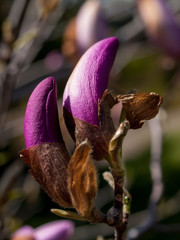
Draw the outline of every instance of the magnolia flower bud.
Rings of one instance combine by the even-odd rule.
[[[21,156],[31,169],[31,172],[35,179],[51,197],[54,201],[61,205],[65,207],[72,207],[71,200],[67,187],[67,166],[70,159],[69,153],[67,152],[61,133],[59,125],[58,116],[57,103],[56,90],[56,86],[54,78],[50,77],[41,82],[35,89],[31,95],[28,102],[25,115],[24,129],[25,141],[27,149],[22,151],[21,152]]]
[[[68,240],[71,236],[73,232],[74,228],[73,223],[70,221],[54,221],[49,223],[48,223],[41,226],[35,229],[29,226],[24,226],[19,229],[12,235],[11,240]]]
[[[149,37],[156,45],[166,53],[172,57],[176,59],[180,59],[180,48],[179,44],[180,40],[180,26],[177,22],[173,14],[166,4],[166,1],[162,0],[137,0],[137,1],[139,12],[144,23]]]
[[[63,142],[62,137],[59,125],[58,116],[57,103],[56,90],[56,86],[54,78],[50,77],[42,81],[34,90],[29,99],[26,110],[25,114],[24,125],[24,132],[26,148],[40,144],[46,142]]]
[[[81,139],[81,132],[85,133],[81,140],[82,142],[87,138],[94,147],[99,142],[102,148],[102,154],[108,146],[108,140],[104,142],[103,139],[107,137],[102,135],[100,128],[100,124],[98,116],[98,104],[102,97],[104,92],[106,89],[108,84],[109,74],[114,61],[119,43],[117,38],[112,37],[103,40],[93,45],[82,57],[79,61],[69,79],[67,83],[64,91],[63,100],[63,111],[65,122],[70,133],[75,140],[75,124],[77,129],[78,134]],[[99,155],[98,158],[102,158]]]
[[[34,235],[34,229],[30,226],[26,225],[28,226],[24,226],[19,229],[12,235],[11,240],[35,240]]]
[[[68,240],[71,236],[73,234],[74,228],[74,224],[70,221],[65,220],[67,221],[54,221],[43,225],[35,229],[35,239],[40,240]]]

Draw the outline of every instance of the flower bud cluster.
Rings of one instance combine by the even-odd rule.
[[[58,117],[57,97],[55,80],[52,76],[40,82],[31,95],[26,108],[24,124],[24,130],[26,149],[21,152],[21,156],[30,168],[31,173],[35,179],[56,203],[64,207],[75,208],[83,216],[89,216],[93,207],[93,201],[96,195],[97,189],[97,181],[96,172],[93,163],[90,158],[94,148],[97,153],[97,159],[102,159],[107,153],[108,145],[107,134],[103,125],[103,121],[99,121],[98,110],[102,96],[107,87],[108,83],[109,74],[115,58],[119,43],[117,38],[113,37],[101,41],[92,46],[82,57],[73,72],[68,81],[64,91],[63,102],[64,119],[68,129],[76,144],[76,148],[72,157],[68,154],[61,132]],[[98,152],[96,144],[101,148]],[[109,135],[113,135],[114,129]]]
[[[63,114],[65,123],[70,134],[75,141],[76,147],[72,156],[70,156],[66,148],[61,132],[58,117],[58,113],[56,87],[55,79],[50,77],[40,82],[31,95],[28,102],[25,115],[24,130],[26,149],[21,152],[21,156],[30,168],[30,171],[36,180],[55,202],[64,207],[75,208],[81,216],[91,220],[93,214],[94,204],[93,204],[97,191],[97,178],[93,160],[100,160],[105,159],[111,162],[110,166],[119,168],[120,164],[116,161],[120,146],[121,140],[124,136],[115,129],[111,116],[111,108],[119,102],[122,102],[126,117],[129,122],[131,128],[137,128],[141,127],[144,121],[150,119],[156,115],[159,109],[161,102],[160,96],[156,94],[135,94],[113,97],[107,89],[109,76],[117,51],[119,43],[117,37],[112,37],[100,41],[87,50],[79,61],[71,75],[66,85],[63,96]],[[118,169],[117,173],[122,172]]]

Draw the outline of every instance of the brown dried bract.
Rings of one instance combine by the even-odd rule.
[[[70,157],[63,143],[44,143],[39,145],[38,145],[22,151],[20,152],[20,156],[31,169],[30,171],[35,179],[42,187],[55,202],[64,207],[72,207],[71,199],[68,191],[67,182],[67,168],[69,161]]]
[[[71,136],[76,142],[77,146],[86,139],[88,138],[88,140],[91,145],[92,150],[91,154],[95,160],[101,160],[105,158],[108,154],[108,148],[109,142],[116,130],[115,129],[113,121],[110,114],[111,113],[111,109],[117,102],[108,91],[109,90],[106,90],[103,95],[103,96],[99,102],[98,106],[99,126],[93,125],[86,122],[75,117],[70,113],[68,111],[64,106],[63,110],[63,114],[66,125]]]
[[[125,114],[127,119],[130,123],[130,128],[134,129],[141,128],[145,120],[149,120],[155,117],[157,114],[159,110],[160,106],[162,102],[162,97],[159,95],[153,92],[148,94],[149,93],[141,92],[143,93],[133,94],[121,95],[117,96],[117,100],[122,103]]]
[[[114,134],[116,130],[114,124],[114,123],[111,117],[111,109],[117,102],[109,92],[110,91],[106,90],[103,95],[100,101],[99,100],[98,109],[98,114],[100,127],[102,132],[106,139],[107,138],[109,142],[110,140]]]
[[[108,143],[109,143],[102,133],[100,127],[88,123],[75,117],[64,107],[63,110],[63,114],[66,125],[70,134],[74,141],[76,141],[76,146],[77,146],[88,138],[89,143],[91,144],[92,150],[91,154],[92,154],[94,159],[97,160],[102,160],[108,153]]]
[[[96,172],[93,163],[89,160],[89,156],[90,150],[91,150],[87,141],[84,141],[77,147],[70,161],[68,168],[68,184],[69,190],[73,204],[73,205],[80,214],[84,217],[89,217],[91,213],[93,206],[93,201],[96,195],[97,189],[97,183]]]
[[[93,156],[94,160],[98,160],[97,161],[104,159],[108,154],[108,147],[109,141],[105,137],[98,126],[90,124],[89,123],[79,119],[78,118],[74,118],[76,126],[76,144],[77,146],[88,138],[89,143],[91,144],[91,148],[92,150],[91,155]]]

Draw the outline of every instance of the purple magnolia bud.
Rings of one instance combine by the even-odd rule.
[[[57,220],[59,221],[54,221],[43,225],[35,229],[29,226],[24,226],[16,231],[13,235],[12,234],[11,240],[67,240],[72,236],[74,229],[74,225],[71,221],[65,220],[66,221]]]
[[[11,236],[11,240],[20,240],[18,239],[25,240],[35,240],[34,235],[35,230],[30,226],[26,225],[28,226],[24,226],[19,229]]]
[[[63,221],[59,220],[61,221],[56,221],[49,223],[46,224],[41,226],[36,229],[35,230],[35,235],[34,233],[35,239],[36,240],[68,240],[71,236],[73,234],[74,226],[72,222],[70,221]]]
[[[108,28],[107,23],[103,14],[103,12],[101,8],[101,5],[99,0],[87,0],[82,6],[79,11],[76,18],[76,39],[78,47],[79,50],[81,55],[91,46],[96,42],[101,40],[107,37],[108,35]]]
[[[68,152],[65,146],[61,133],[58,118],[57,102],[56,91],[56,86],[55,81],[53,77],[49,77],[42,81],[35,89],[31,95],[28,102],[25,115],[24,130],[26,149],[20,152],[20,156],[31,169],[30,171],[36,180],[55,202],[62,206],[67,207],[72,207],[71,200],[67,186],[67,168],[70,157]]]
[[[24,131],[26,148],[28,148],[42,143],[53,142],[57,142],[62,141],[62,136],[60,130],[58,118],[57,102],[56,89],[56,85],[55,81],[53,77],[49,77],[42,81],[34,90],[29,99],[26,110],[24,124]]]
[[[177,22],[173,14],[169,8],[164,0],[137,0],[139,11],[146,28],[147,33],[152,41],[167,54],[176,59],[180,58],[180,44],[179,46],[180,38],[180,27]]]
[[[66,85],[63,97],[63,106],[65,110],[66,110],[75,117],[79,119],[87,122],[94,125],[99,125],[98,116],[98,102],[101,98],[108,85],[109,74],[114,61],[119,44],[117,37],[112,37],[102,40],[95,44],[82,56],[71,75]]]

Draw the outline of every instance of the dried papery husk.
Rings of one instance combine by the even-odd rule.
[[[63,111],[64,117],[66,124],[66,125],[71,136],[74,140],[76,143],[76,147],[88,138],[89,143],[91,144],[91,148],[92,150],[91,154],[94,159],[98,161],[104,159],[104,158],[108,153],[108,142],[103,135],[101,131],[100,127],[88,123],[73,116],[64,107]]]
[[[79,119],[75,118],[76,128],[76,144],[77,146],[83,142],[87,137],[90,144],[91,144],[91,148],[92,150],[91,154],[94,160],[98,160],[96,161],[103,160],[108,154],[108,143],[109,145],[108,139],[106,139],[98,126],[92,125],[86,122]]]
[[[162,103],[162,97],[154,92],[150,93],[148,93],[142,92],[137,94],[133,94],[121,95],[117,96],[117,101],[122,102],[123,108],[125,112],[126,118],[130,123],[130,128],[134,129],[141,128],[145,121],[145,120],[149,120],[155,117],[157,114]]]
[[[110,114],[111,113],[111,109],[117,102],[111,95],[108,91],[107,89],[104,93],[102,98],[99,102],[98,106],[99,126],[93,125],[85,121],[79,119],[75,117],[64,107],[63,110],[64,119],[66,123],[66,125],[71,136],[76,142],[77,147],[80,143],[81,143],[87,139],[91,146],[91,154],[93,157],[93,159],[99,161],[99,160],[103,160],[109,154],[108,152],[108,148],[109,142],[116,130],[115,129],[113,121]]]
[[[113,120],[112,121],[111,114],[111,110],[114,105],[118,103],[109,92],[109,90],[105,90],[105,91],[100,101],[99,102],[98,107],[98,111],[99,123],[101,130],[102,133],[107,140],[108,138],[108,142],[110,141],[116,131]]]
[[[84,141],[76,148],[68,166],[68,182],[69,192],[70,192],[73,205],[80,214],[81,216],[86,217],[90,217],[92,209],[93,209],[93,201],[96,196],[97,188],[97,182],[96,171],[93,164],[89,158],[89,154],[91,150],[91,149],[87,141]]]
[[[64,207],[72,207],[70,195],[68,191],[67,182],[67,169],[70,158],[69,154],[66,149],[64,143],[42,143],[42,144],[35,146],[29,148],[20,152],[21,157],[31,169],[29,170],[35,179],[42,187],[55,202]]]

